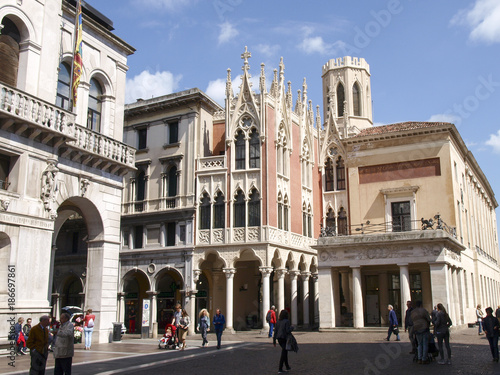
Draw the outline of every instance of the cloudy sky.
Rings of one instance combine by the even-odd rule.
[[[500,0],[457,0],[453,1],[413,0],[296,1],[222,0],[87,0],[96,8],[113,20],[116,34],[136,48],[137,52],[128,59],[127,101],[132,102],[197,86],[219,102],[223,103],[226,69],[232,68],[233,81],[241,72],[242,61],[240,56],[246,45],[252,54],[250,61],[251,72],[256,79],[264,62],[269,83],[282,55],[285,63],[285,79],[291,81],[294,98],[305,76],[308,86],[308,95],[314,106],[321,103],[321,66],[330,59],[347,55],[365,58],[370,65],[372,85],[373,115],[375,124],[386,124],[404,121],[449,121],[456,124],[464,140],[477,159],[500,200],[500,174],[498,170],[500,153]]]

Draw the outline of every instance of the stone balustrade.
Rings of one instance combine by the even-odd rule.
[[[224,155],[222,156],[216,156],[206,157],[198,159],[198,171],[201,171],[217,169],[221,169],[225,168],[226,162],[226,156]]]

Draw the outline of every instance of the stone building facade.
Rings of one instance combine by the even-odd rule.
[[[0,191],[1,211],[0,216],[1,258],[3,265],[0,274],[0,336],[6,339],[8,318],[12,316],[32,317],[35,323],[41,314],[58,315],[61,307],[69,304],[93,309],[96,315],[95,338],[101,342],[107,342],[117,313],[116,295],[119,265],[122,175],[135,168],[134,158],[135,150],[122,142],[124,91],[127,57],[134,52],[133,48],[113,34],[111,21],[88,5],[83,8],[83,50],[84,66],[75,110],[72,105],[70,91],[71,62],[74,47],[75,3],[70,1],[48,0],[41,2],[7,0],[0,5],[0,22],[2,26],[0,38],[0,155],[1,162]],[[15,280],[15,292],[6,288],[13,275]],[[15,266],[15,276],[7,268],[7,264]],[[14,311],[8,310],[8,303],[13,302]]]

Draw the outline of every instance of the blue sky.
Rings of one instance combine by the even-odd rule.
[[[478,161],[496,193],[500,195],[500,176],[498,169],[500,144],[500,0],[457,0],[453,1],[409,0],[309,1],[213,0],[88,0],[91,4],[114,21],[115,33],[138,50],[128,59],[127,101],[161,95],[197,86],[219,102],[223,103],[226,69],[231,68],[234,81],[241,72],[242,61],[240,57],[246,45],[252,54],[250,71],[257,80],[262,62],[266,65],[267,82],[271,82],[273,69],[278,67],[280,56],[284,58],[286,80],[291,80],[295,103],[297,90],[302,87],[303,78],[307,78],[308,94],[314,106],[321,105],[321,68],[329,59],[349,55],[365,58],[370,65],[374,123],[385,124],[406,121],[449,121],[456,124],[465,142]]]

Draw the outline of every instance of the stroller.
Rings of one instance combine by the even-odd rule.
[[[160,349],[162,348],[162,344],[164,349],[175,349],[176,345],[176,327],[171,324],[167,324],[166,327],[164,336],[159,340],[158,347]]]
[[[428,348],[427,361],[430,362],[434,361],[437,356],[439,355],[439,351],[436,344],[435,339],[435,335],[431,333],[429,335]],[[418,350],[414,357],[412,361],[417,362],[418,360]]]

